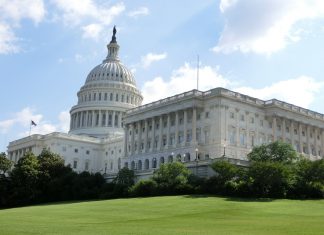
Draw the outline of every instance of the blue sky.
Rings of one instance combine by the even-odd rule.
[[[69,117],[69,110],[77,101],[76,93],[83,84],[89,71],[104,59],[107,53],[106,44],[110,41],[113,25],[117,26],[117,40],[120,46],[120,57],[123,63],[133,71],[138,85],[144,96],[145,103],[195,88],[197,54],[200,58],[200,91],[221,86],[255,97],[266,99],[277,98],[324,114],[324,2],[320,0],[219,0],[138,1],[134,0],[117,1],[110,0],[0,0],[0,79],[1,83],[0,102],[0,151],[5,151],[8,142],[28,135],[30,120],[34,120],[38,125],[32,129],[32,133],[48,133],[54,131],[68,131]]]

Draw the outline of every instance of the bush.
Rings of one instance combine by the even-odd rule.
[[[138,182],[130,188],[130,195],[133,196],[137,196],[141,197],[152,196],[156,195],[158,186],[156,182],[150,179],[148,180],[142,180]]]

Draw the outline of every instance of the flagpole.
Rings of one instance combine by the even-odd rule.
[[[31,134],[31,130],[32,122],[30,120],[30,124],[29,137]]]
[[[199,55],[197,55],[197,90],[199,90]]]

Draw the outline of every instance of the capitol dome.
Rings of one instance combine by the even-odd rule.
[[[108,50],[108,54],[105,60],[90,71],[88,75],[85,83],[81,88],[77,95],[78,97],[78,104],[72,107],[70,112],[71,118],[70,129],[69,133],[73,134],[86,135],[96,137],[106,137],[119,135],[123,135],[123,125],[122,120],[126,110],[139,106],[142,102],[143,98],[136,86],[136,82],[132,73],[126,66],[121,63],[118,57],[119,47],[116,40],[116,30],[114,26],[112,39],[107,46]]]

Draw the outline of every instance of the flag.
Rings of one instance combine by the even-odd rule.
[[[38,125],[32,120],[31,121],[31,125],[36,126]]]

